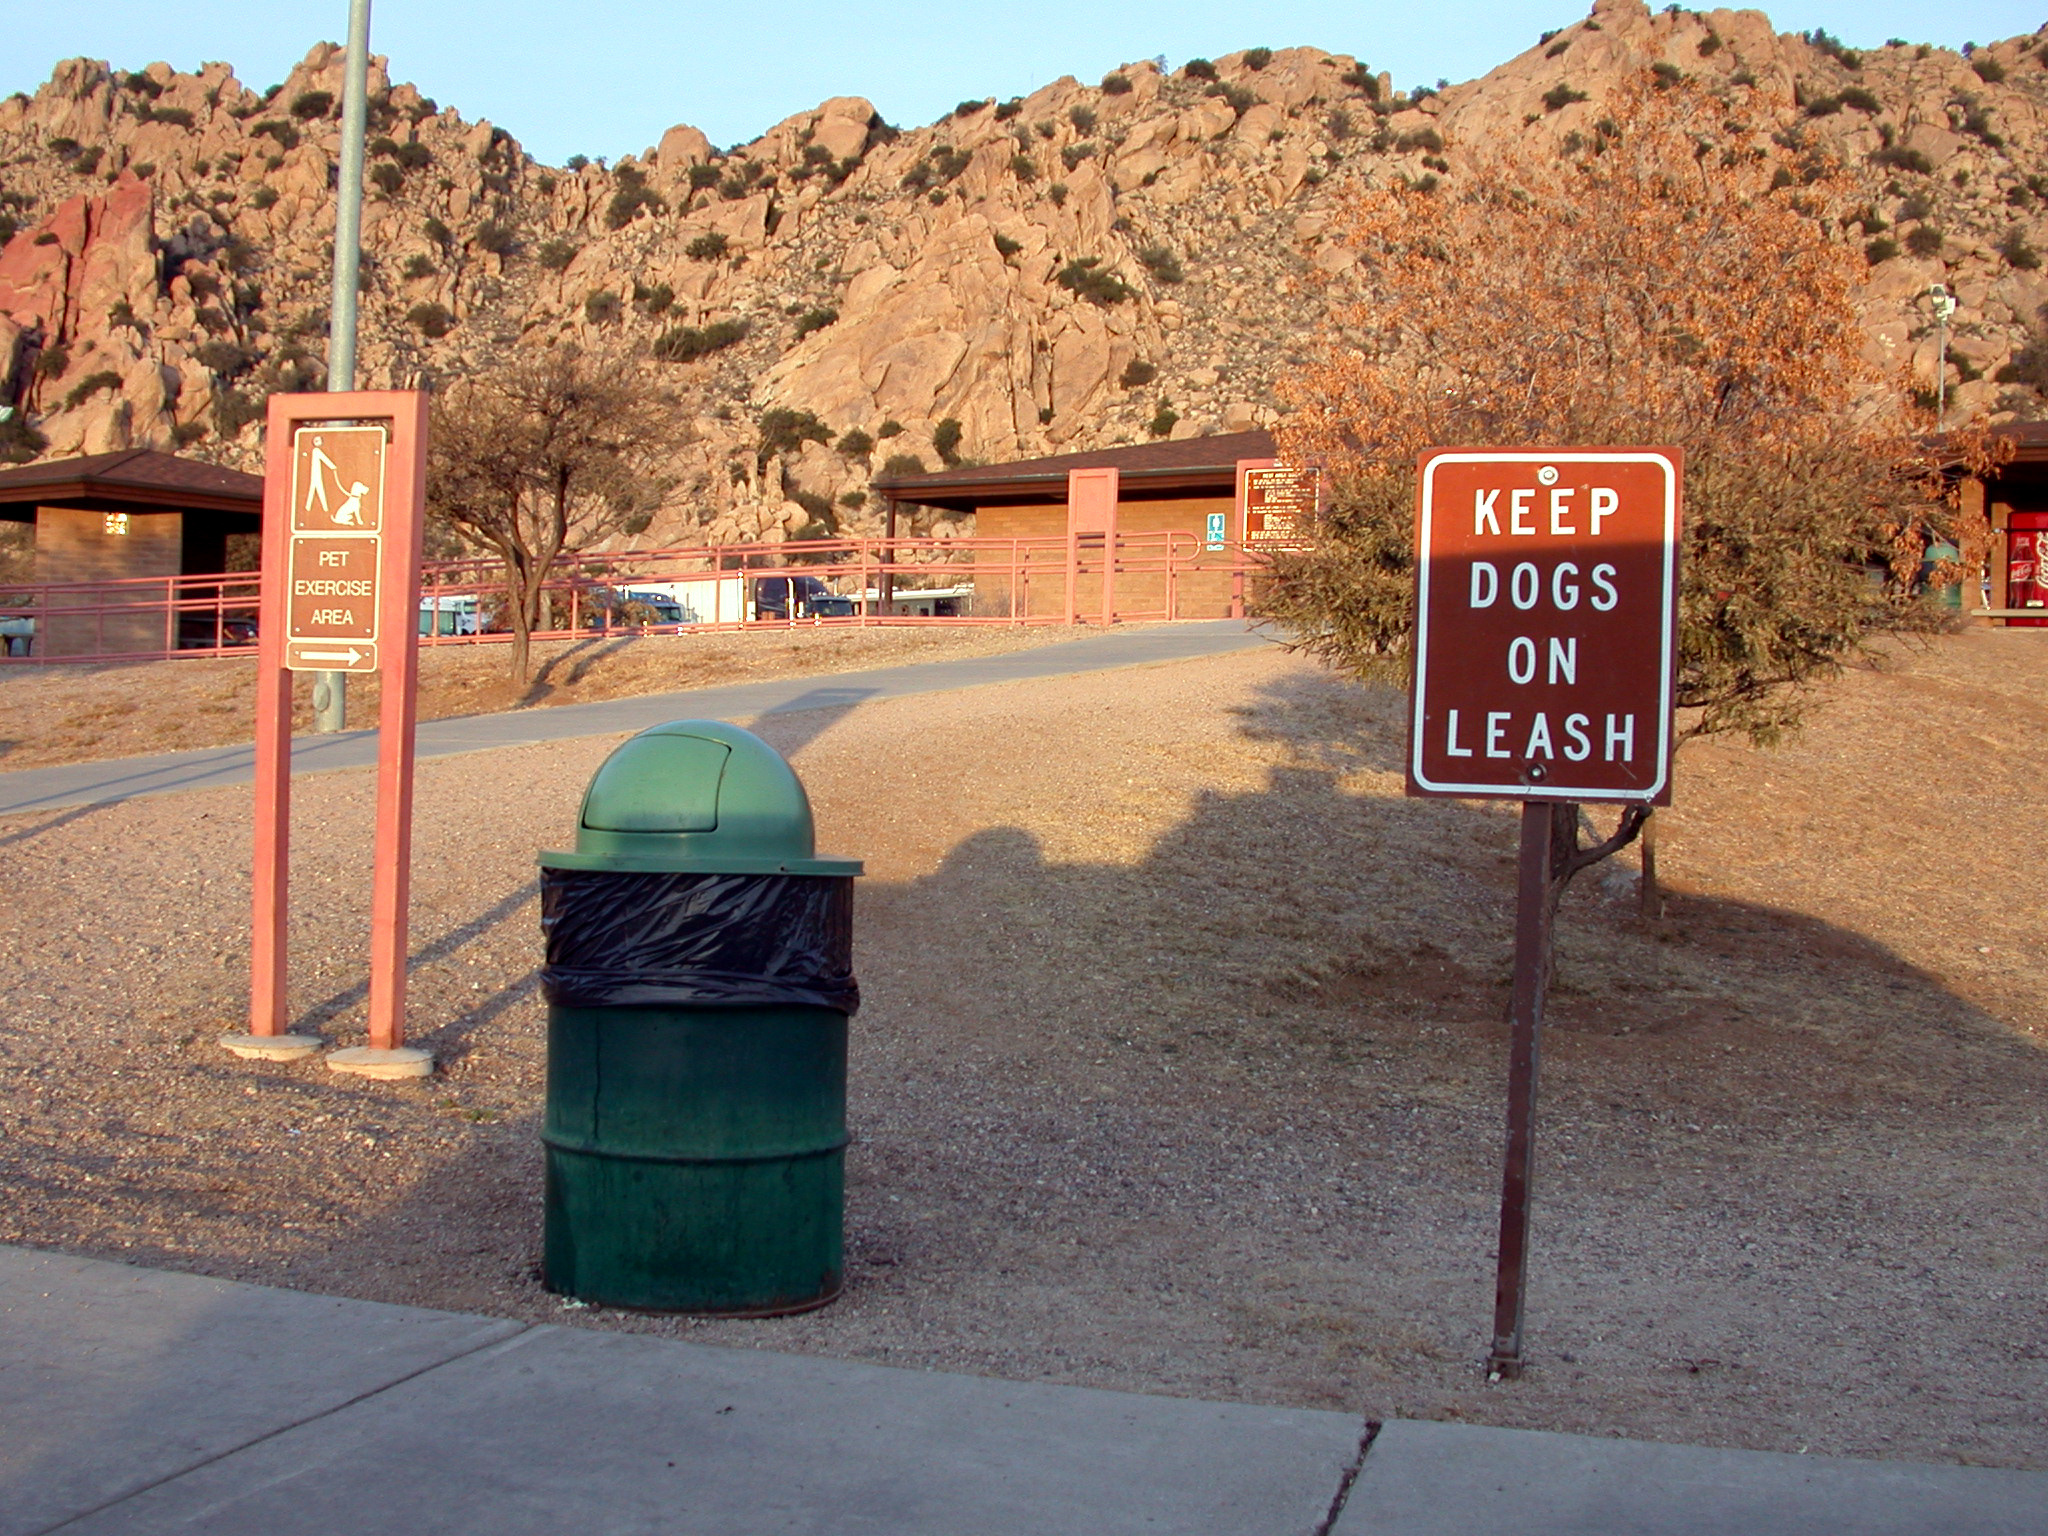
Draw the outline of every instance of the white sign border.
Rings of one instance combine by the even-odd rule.
[[[377,665],[367,669],[340,668],[364,676],[381,670],[384,566],[383,512],[388,484],[388,462],[392,439],[391,423],[383,420],[341,418],[299,421],[293,431],[287,547],[285,552],[284,669],[290,671],[337,670],[319,664],[299,665],[292,660],[292,646],[368,645]],[[377,432],[381,443],[378,459],[378,528],[372,529],[303,530],[295,527],[301,492],[299,442],[305,434],[340,430]],[[342,641],[330,636],[295,636],[291,626],[294,556],[301,539],[339,539],[367,542],[372,550],[372,635]]]
[[[1433,456],[1423,473],[1420,497],[1414,684],[1411,711],[1411,779],[1429,793],[1482,798],[1649,803],[1664,791],[1670,770],[1674,704],[1678,544],[1677,525],[1679,480],[1675,464],[1665,452],[1637,450],[1459,451]],[[1640,790],[1578,789],[1551,783],[1523,785],[1438,783],[1422,772],[1429,630],[1430,553],[1435,471],[1440,464],[1652,463],[1665,471],[1664,541],[1665,545],[1661,638],[1662,659],[1658,735],[1658,774],[1654,783]]]

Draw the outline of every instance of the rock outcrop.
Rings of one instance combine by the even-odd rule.
[[[1475,81],[1405,96],[1354,58],[1307,48],[1251,50],[1170,74],[1140,62],[1090,86],[1063,78],[1018,101],[968,103],[929,128],[895,130],[861,97],[837,97],[725,152],[685,124],[616,164],[537,165],[501,127],[466,120],[374,67],[360,366],[365,386],[400,386],[492,368],[524,348],[556,342],[631,349],[687,402],[693,425],[675,449],[676,495],[644,538],[779,537],[868,520],[867,481],[892,456],[1001,458],[1271,423],[1275,384],[1344,286],[1351,253],[1332,235],[1334,199],[1356,182],[1457,177],[1475,154],[1548,156],[1598,122],[1607,93],[1648,68],[1754,94],[1789,135],[1842,159],[1867,186],[1865,217],[1842,236],[1868,249],[1863,303],[1873,357],[1900,359],[1927,386],[1937,364],[1924,294],[1938,280],[1958,296],[1947,380],[1959,415],[2041,412],[2047,379],[2048,48],[2038,33],[1958,54],[1902,44],[1856,55],[1825,36],[1778,35],[1760,11],[1651,12],[1637,0],[1600,0],[1590,15]],[[254,466],[263,394],[323,379],[342,59],[323,43],[268,93],[249,91],[225,65],[119,73],[91,60],[66,61],[36,94],[0,104],[0,403],[0,452],[64,454],[151,443]],[[835,437],[762,456],[759,422],[771,410],[815,416]]]

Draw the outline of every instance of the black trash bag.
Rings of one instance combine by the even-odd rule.
[[[852,877],[773,874],[635,873],[542,868],[542,923],[546,947],[543,989],[549,1002],[563,1007],[790,1005],[820,1006],[853,1016],[861,999],[851,963]]]

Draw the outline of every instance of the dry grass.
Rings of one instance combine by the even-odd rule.
[[[816,1315],[748,1324],[563,1311],[538,1287],[538,1107],[544,1060],[531,854],[567,839],[576,793],[611,743],[573,740],[421,765],[412,1020],[445,1069],[417,1087],[338,1080],[318,1065],[245,1067],[210,1043],[239,1010],[246,964],[246,798],[230,789],[15,821],[4,828],[17,926],[0,940],[0,1238],[346,1294],[1014,1377],[1764,1448],[2048,1467],[2041,1399],[2048,1064],[2029,796],[2048,763],[2048,652],[2035,635],[1967,634],[1837,684],[1805,737],[1772,754],[1725,743],[1687,750],[1662,847],[1676,890],[1664,922],[1638,921],[1625,864],[1569,896],[1545,1066],[1530,1376],[1486,1386],[1515,818],[1501,807],[1402,798],[1400,707],[1272,652],[909,698],[765,722],[810,784],[825,847],[869,858],[859,899],[848,1293]],[[370,776],[338,772],[301,781],[294,1011],[343,1042],[359,1038]]]
[[[833,628],[631,637],[535,645],[533,680],[519,685],[507,673],[507,652],[502,645],[441,645],[421,651],[420,719],[432,719],[558,705],[726,684],[991,654],[1072,639],[1076,631],[1057,627],[989,628]],[[221,745],[248,740],[253,732],[253,660],[193,660],[100,666],[84,664],[0,668],[0,771]],[[373,726],[381,693],[379,675],[351,678],[348,703],[352,726]],[[295,727],[311,728],[311,681],[301,676],[295,685]]]

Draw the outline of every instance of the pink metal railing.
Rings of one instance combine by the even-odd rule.
[[[801,627],[1038,625],[1163,620],[1242,613],[1246,579],[1261,563],[1235,544],[1213,549],[1188,532],[1119,534],[1107,550],[1100,539],[844,539],[563,555],[549,569],[533,639],[551,641],[611,634],[711,632]],[[253,654],[257,610],[257,575],[248,572],[0,588],[0,630],[8,662],[116,661]],[[504,566],[495,560],[468,558],[424,564],[419,602],[424,646],[506,641]],[[679,621],[631,595],[664,588],[686,615]],[[823,601],[791,600],[793,579],[815,578]],[[947,593],[956,611],[918,613],[933,592]]]

